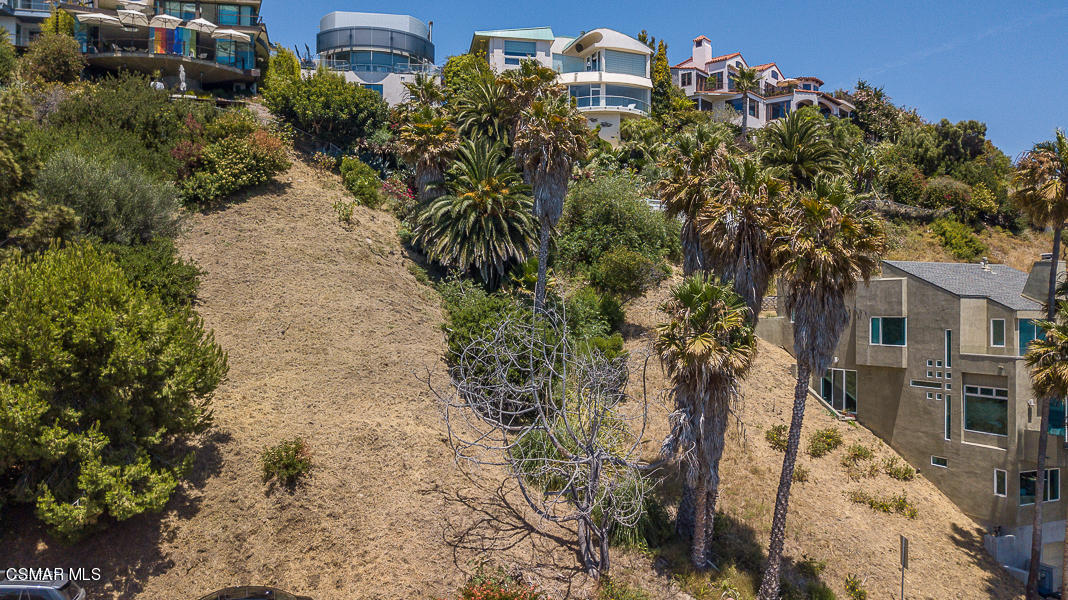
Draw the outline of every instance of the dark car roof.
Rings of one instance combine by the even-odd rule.
[[[223,589],[204,596],[199,600],[312,600],[303,596],[295,596],[284,591],[274,588],[259,586],[237,586]]]
[[[44,580],[0,580],[0,587],[24,587],[55,589],[61,589],[69,583],[69,579],[63,578],[62,579]]]

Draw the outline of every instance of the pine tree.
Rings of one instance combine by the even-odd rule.
[[[654,114],[659,114],[669,109],[671,104],[672,85],[670,68],[667,57],[667,45],[661,39],[657,44],[657,50],[653,60],[651,77],[653,85],[652,98],[652,109]]]

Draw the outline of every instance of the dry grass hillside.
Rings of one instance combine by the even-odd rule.
[[[357,208],[353,227],[340,227],[330,205],[344,194],[336,179],[298,162],[278,181],[212,213],[192,216],[180,241],[181,251],[205,270],[198,309],[230,356],[230,376],[214,398],[216,428],[199,443],[193,476],[161,514],[135,517],[68,547],[49,538],[22,509],[4,511],[0,525],[0,565],[98,567],[104,580],[90,588],[92,599],[190,600],[227,585],[271,584],[321,600],[448,598],[481,561],[500,565],[545,588],[554,598],[591,596],[592,584],[576,571],[572,535],[532,519],[496,471],[461,473],[450,454],[437,408],[419,377],[431,368],[441,385],[442,318],[434,291],[416,280],[396,236],[397,222],[386,213]],[[806,555],[827,561],[826,580],[840,593],[846,572],[859,573],[876,599],[895,597],[897,534],[906,532],[914,542],[909,598],[1014,599],[1013,584],[982,553],[977,528],[922,478],[903,485],[883,476],[852,483],[838,464],[842,451],[821,459],[801,458],[811,480],[795,487],[787,551],[794,560]],[[764,548],[781,457],[764,442],[763,429],[787,419],[792,385],[787,354],[764,344],[739,412],[745,435],[735,433],[725,461],[724,528],[720,547],[740,567],[734,578],[743,589]],[[678,546],[649,552],[619,552],[616,575],[646,590],[652,598],[721,599],[700,575],[686,575]],[[262,484],[258,457],[265,446],[298,435],[308,440],[315,464],[307,482],[291,494]],[[856,487],[882,493],[903,489],[920,510],[916,520],[876,513],[847,501],[845,492]],[[632,307],[629,344],[635,351],[647,347],[663,288]],[[891,454],[864,430],[838,424],[847,440],[876,447],[879,456]],[[814,404],[808,413],[808,430],[835,424]],[[665,383],[658,369],[650,369],[652,390]]]
[[[992,263],[1004,264],[1023,271],[1028,271],[1041,254],[1050,252],[1052,247],[1052,234],[1026,230],[1017,236],[1003,229],[986,227],[977,234],[978,239],[989,250],[987,256]],[[932,232],[929,224],[917,222],[891,223],[888,228],[890,247],[887,258],[893,260],[933,261],[938,262],[962,262],[946,251]]]

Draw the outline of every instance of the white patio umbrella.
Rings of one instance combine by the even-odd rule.
[[[166,14],[159,14],[150,19],[149,26],[154,28],[175,29],[182,23],[182,19]]]
[[[121,9],[117,11],[118,19],[123,25],[135,27],[147,27],[149,24],[149,19],[145,14],[136,10],[129,10]]]
[[[211,36],[215,39],[222,39],[241,42],[250,42],[251,38],[249,35],[232,29],[216,29]]]
[[[214,23],[202,18],[197,18],[188,22],[183,26],[187,29],[203,33],[207,33],[209,34],[215,31],[217,27]]]
[[[100,13],[82,13],[76,15],[77,20],[82,24],[91,25],[112,25],[121,26],[121,21],[116,17]]]
[[[141,0],[128,0],[119,3],[126,9],[131,10],[135,10],[145,12],[149,9],[149,5],[147,1]]]

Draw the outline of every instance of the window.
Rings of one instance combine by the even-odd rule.
[[[926,366],[928,367],[932,367],[934,363],[934,361],[929,359],[928,361],[927,359]]]
[[[936,367],[938,368],[942,368],[943,364],[942,361],[936,361]]]
[[[837,411],[849,413],[855,413],[857,409],[857,374],[856,370],[828,369],[824,374],[821,384],[821,397]]]
[[[929,400],[935,399],[934,398],[934,394],[931,392],[927,392],[926,395],[926,399]]]
[[[941,393],[937,393],[939,394],[936,394],[936,399],[938,400],[942,400],[943,396]]]
[[[504,40],[504,53],[506,65],[519,65],[522,59],[536,57],[536,42],[530,41]]]
[[[595,52],[590,56],[586,58],[586,72],[597,72],[601,70],[600,52]]]
[[[1048,434],[1063,437],[1065,436],[1066,418],[1065,402],[1063,398],[1059,398],[1050,400],[1049,414]]]
[[[921,380],[911,380],[909,384],[913,387],[918,387],[932,389],[937,389],[941,390],[942,386],[940,383]]]
[[[941,379],[942,377],[942,372],[938,371],[935,373],[936,377],[936,378]]]
[[[723,85],[723,77],[724,77],[722,72],[717,72],[710,75],[709,77],[712,81],[711,86],[708,88],[711,90],[718,90],[722,89]]]
[[[362,88],[368,89],[377,93],[381,97],[384,92],[382,84],[362,84]]]
[[[972,386],[965,386],[964,399],[964,429],[971,431],[1006,436],[1007,432],[1008,398],[1006,389]]]
[[[773,70],[771,73],[771,77],[776,80],[780,79],[779,78],[779,74],[775,71]]]
[[[947,371],[944,375],[945,379],[950,380],[948,379],[952,379],[952,373]]]
[[[944,468],[948,468],[948,463],[947,459],[943,457],[931,456],[931,464],[934,466]]]
[[[751,99],[749,101],[749,115],[755,117],[759,117],[759,104]]]
[[[999,469],[994,469],[994,495],[1003,497],[1007,496],[1007,475],[1006,471]]]
[[[685,72],[680,75],[680,86],[685,87],[692,85],[692,78],[693,76],[692,72]]]
[[[906,317],[872,317],[870,323],[870,342],[874,345],[901,346],[906,346],[907,330]]]
[[[929,378],[934,378],[934,372],[929,370],[926,373],[926,377]]]
[[[1022,471],[1019,475],[1020,482],[1019,505],[1029,505],[1035,503],[1037,488],[1037,471]],[[1060,486],[1059,469],[1047,469],[1045,472],[1043,496],[1043,502],[1049,502],[1058,501],[1060,497]]]
[[[1036,326],[1034,320],[1030,319],[1019,319],[1019,354],[1025,354],[1030,343],[1036,339],[1045,339],[1045,331],[1041,328]]]
[[[992,319],[990,323],[990,344],[994,347],[1005,347],[1005,319]]]
[[[738,69],[742,68],[742,62],[740,61],[736,61],[735,63],[735,67],[740,68]]]
[[[952,384],[950,383],[946,383],[945,385],[945,389],[948,390],[952,390]]]
[[[945,332],[945,365],[946,369],[951,368],[952,364],[951,358],[952,350],[952,330],[947,329]]]
[[[944,397],[944,439],[947,441],[951,441],[951,395],[947,394]]]

